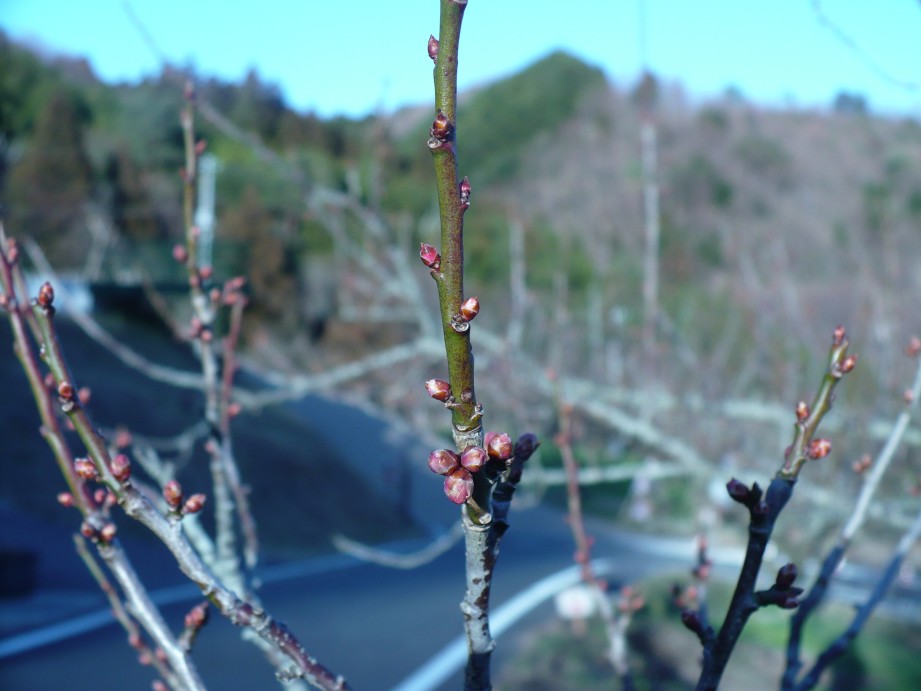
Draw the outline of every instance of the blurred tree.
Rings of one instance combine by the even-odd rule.
[[[144,185],[141,172],[124,145],[119,145],[108,159],[105,174],[106,180],[111,190],[110,206],[113,223],[119,232],[134,240],[144,241],[158,239],[160,235],[154,211]]]
[[[83,132],[88,120],[88,113],[75,96],[63,89],[58,89],[50,97],[40,113],[22,159],[11,170],[8,199],[15,227],[34,236],[43,246],[56,267],[76,267],[82,260],[84,252],[82,241],[85,205],[89,200],[92,188],[92,171],[84,149]]]

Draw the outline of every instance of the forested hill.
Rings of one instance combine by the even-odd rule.
[[[667,313],[741,314],[762,308],[761,299],[778,301],[781,273],[818,307],[827,304],[834,277],[850,271],[912,289],[920,279],[908,260],[917,254],[921,221],[921,126],[917,120],[874,117],[858,94],[844,94],[825,111],[762,109],[736,92],[709,102],[693,102],[676,86],[648,77],[637,84],[610,85],[598,69],[556,52],[519,73],[462,96],[459,127],[460,172],[470,176],[477,200],[468,218],[471,280],[486,291],[506,284],[509,220],[523,224],[528,237],[528,284],[538,292],[558,284],[561,267],[575,309],[594,286],[603,285],[604,300],[637,312],[643,234],[640,128],[645,117],[656,124],[661,210],[662,301]],[[150,259],[148,248],[181,235],[179,170],[184,159],[178,117],[186,74],[172,67],[138,84],[103,84],[80,57],[46,59],[0,36],[0,182],[8,231],[36,236],[58,268],[80,269],[100,227],[111,236],[105,267]],[[243,270],[251,276],[258,314],[291,316],[281,295],[309,284],[301,274],[310,259],[332,251],[330,236],[304,208],[304,191],[319,186],[348,191],[392,222],[410,220],[414,237],[435,203],[430,158],[425,143],[432,110],[424,105],[380,117],[324,119],[290,109],[276,87],[252,71],[237,85],[196,74],[198,99],[233,125],[220,131],[208,118],[198,118],[198,130],[219,163],[217,210],[224,272]],[[696,351],[708,350],[707,334],[720,325],[707,322],[685,335]],[[909,306],[899,303],[884,309],[891,321]]]

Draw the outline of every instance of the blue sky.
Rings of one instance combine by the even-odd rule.
[[[583,0],[537,2],[520,0],[469,0],[461,37],[460,88],[484,83],[519,69],[558,47],[599,66],[620,86],[632,83],[643,64],[639,31],[640,6],[644,7],[647,64],[665,79],[679,80],[695,99],[719,94],[735,84],[747,98],[768,104],[827,105],[841,89],[865,94],[873,110],[921,117],[921,0],[822,0],[822,12],[857,44],[864,55],[895,79],[915,85],[912,89],[892,85],[819,23],[810,0]],[[292,106],[326,115],[340,113],[359,115],[381,106],[387,109],[431,100],[431,64],[424,50],[429,33],[438,33],[438,0],[261,0],[254,2],[203,0],[133,0],[132,6],[164,54],[175,64],[194,66],[201,73],[237,80],[252,66],[266,79],[279,84]],[[49,50],[87,56],[99,76],[107,80],[134,80],[158,70],[158,61],[119,0],[0,0],[0,25],[15,38],[36,42]]]

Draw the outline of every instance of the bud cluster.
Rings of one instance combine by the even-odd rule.
[[[461,454],[448,449],[440,449],[432,451],[429,456],[428,466],[432,472],[445,476],[444,490],[449,499],[456,504],[464,504],[473,493],[473,474],[478,472],[490,462],[506,466],[512,457],[513,447],[510,437],[504,433],[498,434],[493,432],[486,435],[483,447],[473,445],[467,446]]]
[[[779,569],[774,584],[767,590],[759,591],[754,594],[759,606],[775,605],[784,609],[795,609],[799,604],[798,598],[804,591],[800,588],[793,585],[798,575],[798,570],[795,564],[789,563]]]

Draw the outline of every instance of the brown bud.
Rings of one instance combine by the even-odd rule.
[[[447,402],[451,397],[451,390],[449,382],[437,378],[425,381],[425,389],[432,398],[441,402]]]
[[[460,314],[463,319],[468,322],[474,319],[479,312],[480,306],[478,298],[474,296],[467,299],[463,302],[460,308]]]
[[[464,504],[473,492],[473,481],[472,476],[469,471],[463,468],[457,468],[446,476],[444,483],[444,490],[447,497],[456,504]]]
[[[182,514],[194,514],[200,512],[203,508],[206,502],[206,495],[201,493],[197,493],[190,496],[183,505],[182,510]]]
[[[513,450],[513,445],[509,435],[505,433],[496,434],[491,435],[486,443],[486,448],[490,457],[504,461],[511,457]]]
[[[460,462],[462,466],[472,473],[479,471],[481,467],[485,464],[488,459],[488,455],[485,449],[478,446],[468,446],[463,452],[460,457]]]
[[[797,420],[801,422],[805,420],[809,417],[810,413],[809,407],[805,401],[799,401],[796,406],[795,411],[796,416]]]
[[[437,250],[434,246],[425,243],[421,243],[420,248],[420,259],[425,265],[433,270],[438,270],[440,267],[441,257]]]
[[[826,457],[832,451],[832,445],[829,439],[815,439],[810,442],[807,452],[809,458],[816,460]]]
[[[174,509],[178,508],[181,505],[183,497],[181,485],[175,480],[169,480],[165,485],[163,489],[163,495],[165,500],[170,507]]]
[[[186,246],[182,244],[177,244],[173,246],[172,255],[175,261],[181,264],[185,264],[188,259],[188,252]]]
[[[82,478],[88,480],[95,480],[98,476],[98,470],[92,461],[88,458],[77,458],[74,462],[74,469],[77,475]]]
[[[75,503],[75,500],[73,496],[70,492],[62,492],[57,495],[57,500],[62,506],[67,507],[73,507]]]
[[[790,588],[795,581],[798,575],[798,569],[794,563],[788,563],[779,569],[776,578],[775,583],[777,587],[785,590]]]
[[[130,478],[131,472],[131,463],[127,456],[123,454],[116,454],[111,460],[110,469],[114,477],[120,482],[125,482]]]
[[[433,36],[435,35],[430,35],[427,44],[427,49],[428,55],[432,60],[433,62],[437,61],[438,54],[439,48],[439,41]]]
[[[451,137],[452,131],[452,127],[449,119],[443,112],[439,111],[434,120],[430,132],[432,137],[439,142],[445,142]]]
[[[428,465],[431,471],[440,475],[447,475],[460,466],[460,458],[455,452],[448,449],[440,449],[431,452],[429,458]]]
[[[55,295],[53,288],[50,282],[43,283],[38,292],[37,301],[40,306],[46,309],[52,307]]]

